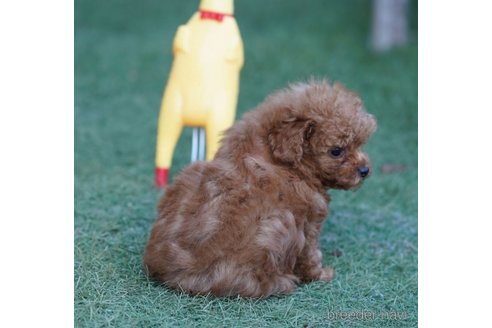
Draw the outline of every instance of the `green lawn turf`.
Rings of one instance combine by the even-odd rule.
[[[315,76],[338,80],[359,92],[369,111],[375,114],[379,122],[378,131],[366,148],[373,161],[375,173],[358,192],[332,191],[331,215],[325,224],[321,240],[324,262],[335,267],[336,275],[331,283],[313,283],[301,286],[291,296],[273,297],[265,300],[217,299],[210,297],[193,297],[158,286],[147,280],[142,269],[142,253],[155,213],[155,205],[160,193],[153,186],[155,134],[160,101],[171,63],[171,42],[177,26],[185,21],[197,7],[199,1],[127,0],[75,0],[75,7],[75,306],[75,324],[79,327],[113,326],[118,327],[188,326],[205,327],[249,326],[254,327],[415,327],[417,323],[417,65],[416,0],[412,5],[410,45],[383,55],[372,55],[367,49],[370,20],[370,2],[365,0],[309,0],[236,0],[236,12],[245,45],[245,65],[242,72],[238,116],[259,103],[269,93],[291,82]],[[333,313],[341,311],[381,313],[391,311],[403,313],[408,317],[403,320],[333,320]],[[173,176],[189,162],[191,131],[186,129],[177,147],[172,170]],[[404,172],[384,173],[379,168],[384,164],[404,164]],[[339,258],[332,255],[336,248],[343,253]]]

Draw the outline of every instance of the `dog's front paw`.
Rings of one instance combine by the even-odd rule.
[[[325,267],[321,269],[321,273],[318,280],[328,282],[333,279],[334,274],[334,270],[330,267]]]

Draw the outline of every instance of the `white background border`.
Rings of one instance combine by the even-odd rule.
[[[64,0],[52,1],[1,1],[0,6],[0,40],[2,48],[0,52],[0,155],[0,257],[1,265],[0,288],[1,306],[0,327],[73,327],[73,278],[73,189],[73,162],[74,58],[74,27],[73,2]]]
[[[490,323],[491,290],[492,233],[490,204],[492,206],[491,175],[488,168],[492,166],[491,155],[492,131],[491,114],[492,36],[491,1],[473,1],[440,0],[436,1],[420,1],[419,10],[419,325],[423,327],[483,327],[485,323]]]

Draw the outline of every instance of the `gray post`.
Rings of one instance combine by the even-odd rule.
[[[379,52],[387,50],[395,46],[402,45],[406,43],[408,39],[408,20],[407,16],[409,0],[373,0],[373,15],[372,24],[371,45],[372,49]]]

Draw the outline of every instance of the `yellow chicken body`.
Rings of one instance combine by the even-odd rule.
[[[212,159],[219,146],[221,134],[233,124],[235,116],[239,87],[239,74],[243,64],[243,45],[238,26],[233,15],[233,0],[201,0],[199,12],[195,13],[187,23],[178,28],[173,44],[173,50],[174,60],[162,102],[158,125],[158,130],[156,156],[156,186],[161,187],[166,185],[175,147],[182,130],[183,126],[204,127],[206,132],[206,160]]]

